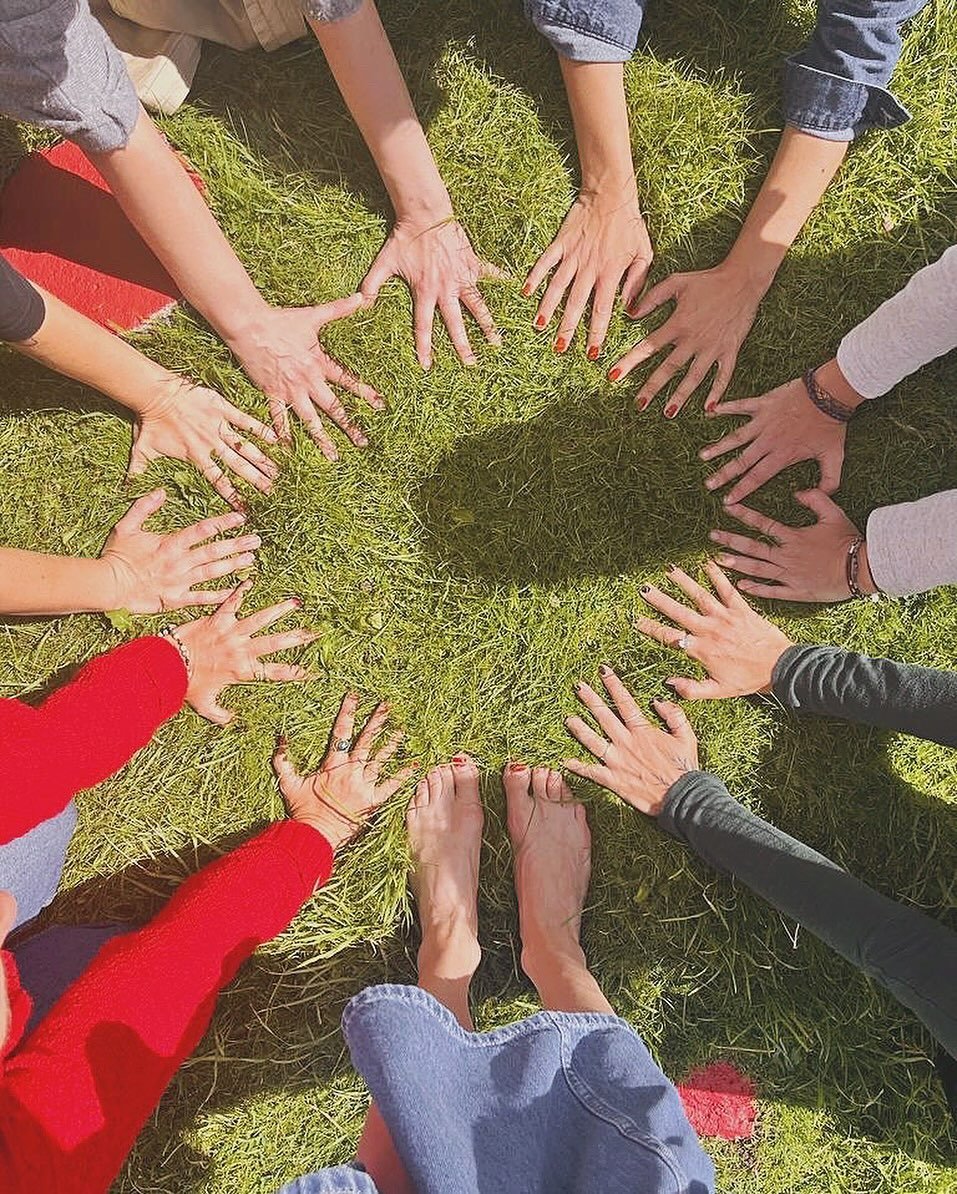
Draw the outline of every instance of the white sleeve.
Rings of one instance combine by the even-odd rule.
[[[847,382],[864,398],[875,398],[885,394],[903,379],[937,357],[957,347],[957,246],[952,246],[935,262],[918,271],[901,291],[888,300],[842,339],[836,360]]]
[[[922,592],[946,584],[957,584],[957,490],[948,490],[917,501],[879,508],[871,512],[866,529],[867,558],[872,577],[879,588],[889,595],[900,596]]]

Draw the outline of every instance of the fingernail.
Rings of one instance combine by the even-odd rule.
[[[601,664],[598,669],[601,676],[606,676],[611,674],[612,670],[610,666],[606,664]]]
[[[706,402],[704,408],[705,414],[710,414],[714,411],[716,404],[715,402]]]
[[[709,539],[713,541],[719,541],[719,533],[715,530],[711,530],[708,535]]]
[[[276,742],[277,749],[284,750],[287,748],[288,744],[287,736],[283,733],[278,733]]]
[[[559,337],[555,340],[554,347],[554,351],[559,354],[564,352],[567,346],[567,340],[563,337]]]
[[[304,604],[303,599],[299,597],[294,597],[290,599],[292,603],[295,608],[302,608]]]
[[[666,418],[673,418],[677,412],[677,407],[673,405],[668,405],[665,409],[664,413]]]
[[[670,573],[677,570],[677,565],[673,563],[668,563],[666,566],[666,571]]]
[[[621,369],[616,367],[611,370],[608,374],[608,379],[613,382],[617,381],[621,377],[622,371]]]
[[[251,549],[258,549],[262,545],[262,541],[260,535],[253,535],[250,540],[249,543]]]
[[[532,291],[527,283],[522,286],[521,291],[522,296],[527,298],[531,295]]]
[[[546,325],[546,321],[543,315],[538,315],[534,322],[534,326],[539,329],[543,329]]]
[[[667,679],[662,682],[668,687],[674,689],[675,687],[675,681],[672,679]]]
[[[250,566],[255,563],[255,556],[250,553],[245,553],[239,557],[237,563],[241,566]]]
[[[643,595],[649,593],[651,589],[650,585],[645,584],[645,585],[640,586],[639,592]]]
[[[600,354],[600,348],[596,345],[591,345],[587,351],[587,358],[591,361],[596,361]]]

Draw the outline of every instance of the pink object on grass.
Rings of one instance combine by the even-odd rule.
[[[751,1080],[728,1062],[716,1062],[693,1070],[677,1088],[690,1123],[699,1136],[734,1140],[749,1139],[753,1134],[757,1111],[754,1099],[755,1089]]]

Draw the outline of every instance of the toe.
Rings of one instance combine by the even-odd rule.
[[[547,783],[550,770],[545,767],[534,767],[532,774],[532,791],[535,798],[541,800],[546,798]]]
[[[507,796],[511,798],[530,795],[531,772],[525,763],[518,762],[511,762],[503,769],[503,782]]]
[[[547,799],[554,802],[564,804],[571,804],[575,803],[573,795],[560,772],[553,770],[548,770],[545,791]]]
[[[452,758],[452,774],[456,798],[475,803],[478,799],[478,789],[479,771],[475,762],[468,754],[460,753]]]
[[[427,774],[424,781],[428,790],[427,804],[438,800],[441,796],[443,788],[442,767],[434,767]]]
[[[417,783],[410,801],[407,813],[412,814],[427,806],[429,801],[429,788],[426,779],[422,779]]]
[[[446,763],[433,769],[428,776],[430,787],[431,800],[434,802],[450,798],[454,792],[454,781],[452,767]]]

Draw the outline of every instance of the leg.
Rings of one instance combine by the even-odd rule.
[[[611,1013],[612,1009],[589,970],[579,941],[582,910],[590,881],[591,839],[584,808],[573,797],[561,774],[543,767],[530,770],[522,763],[508,765],[503,776],[508,808],[508,826],[514,854],[515,883],[519,906],[523,969],[534,984],[546,1009]]]
[[[484,817],[478,787],[478,771],[473,760],[458,754],[452,764],[435,768],[418,785],[407,814],[407,827],[414,860],[413,884],[422,934],[418,960],[419,984],[451,1010],[464,1029],[474,1029],[469,1008],[469,985],[482,956],[477,935],[478,924],[477,903],[479,867]],[[415,1194],[378,1108],[371,1105],[357,1154],[372,1176],[382,1194]]]

